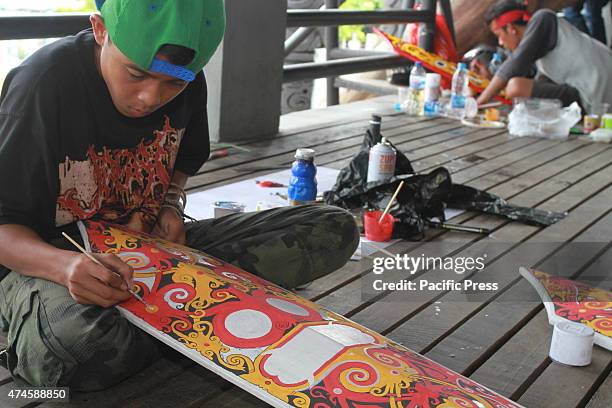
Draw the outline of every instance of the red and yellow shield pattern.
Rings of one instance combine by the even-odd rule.
[[[535,270],[529,271],[536,277],[546,290],[550,298],[554,305],[555,314],[570,321],[584,324],[590,327],[596,332],[608,337],[612,337],[612,292],[600,288],[596,288],[581,282],[564,278]]]
[[[87,246],[93,252],[114,253],[135,269],[135,290],[147,301],[147,306],[133,298],[120,305],[120,309],[128,319],[141,328],[211,370],[274,406],[315,407],[391,407],[490,408],[519,407],[515,403],[456,373],[374,332],[275,285],[204,253],[142,234],[131,232],[120,226],[94,221],[84,221],[82,230]]]
[[[429,52],[415,45],[408,43],[377,28],[374,28],[374,31],[388,41],[389,43],[398,54],[415,62],[420,62],[428,69],[449,79],[452,78],[457,68],[457,64],[453,62],[447,61],[435,54]],[[481,92],[489,85],[489,80],[468,70],[469,86],[476,91]],[[501,94],[494,98],[508,105],[513,104]]]

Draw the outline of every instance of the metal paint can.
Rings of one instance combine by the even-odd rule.
[[[600,123],[600,117],[597,115],[585,115],[584,120],[583,128],[585,132],[590,132],[598,128]]]
[[[377,144],[370,149],[369,156],[367,179],[367,182],[382,181],[389,179],[395,175],[396,153],[395,149],[390,145],[384,137],[383,137],[380,143]]]
[[[602,116],[601,123],[601,127],[605,129],[612,129],[612,114],[608,113]]]
[[[594,330],[587,326],[582,324],[567,322],[563,322],[555,324],[551,343],[549,356],[554,361],[561,364],[572,366],[586,366],[591,363],[594,340]]]
[[[218,201],[213,204],[214,212],[214,218],[216,219],[228,215],[236,213],[240,213],[244,212],[246,206],[243,204],[231,201]]]

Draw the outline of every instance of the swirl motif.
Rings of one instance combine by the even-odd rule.
[[[184,304],[177,301],[185,300],[189,297],[189,293],[186,289],[182,288],[176,288],[168,291],[164,294],[163,298],[173,309],[180,310],[184,308]]]
[[[340,382],[346,389],[357,392],[362,391],[365,389],[368,390],[379,381],[380,375],[376,368],[368,364],[361,362],[348,362],[338,367],[340,371]]]
[[[146,269],[142,269],[152,264],[150,258],[145,254],[141,252],[130,251],[128,252],[122,252],[118,254],[122,261],[126,263],[138,272],[143,273],[155,272],[156,268],[152,266]]]

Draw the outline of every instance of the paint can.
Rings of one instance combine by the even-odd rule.
[[[601,123],[601,127],[605,129],[612,129],[612,114],[608,113],[602,116]]]
[[[549,356],[554,361],[558,363],[570,366],[586,366],[591,363],[594,338],[594,330],[587,326],[581,324],[568,322],[563,322],[555,324],[551,343]]]
[[[600,118],[598,115],[594,115],[590,114],[592,115],[585,115],[584,118],[584,122],[583,126],[584,132],[590,133],[592,131],[598,128],[600,124]]]
[[[240,213],[244,212],[246,205],[231,201],[218,201],[213,204],[214,212],[214,219],[220,218],[224,216],[236,213]]]
[[[367,179],[367,182],[382,181],[389,179],[395,175],[396,153],[395,149],[390,145],[384,137],[383,137],[380,143],[377,144],[370,149],[369,156]]]

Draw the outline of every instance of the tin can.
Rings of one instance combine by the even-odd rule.
[[[602,116],[601,123],[601,127],[605,129],[612,129],[612,114],[608,113]]]
[[[214,212],[214,219],[219,218],[231,214],[244,212],[246,205],[231,201],[218,201],[213,204]]]
[[[395,175],[396,153],[392,146],[388,143],[384,137],[383,137],[380,143],[371,148],[369,153],[369,157],[367,178],[367,182],[382,181],[389,179]]]
[[[586,366],[591,363],[594,340],[594,332],[592,328],[584,325],[571,322],[555,323],[550,349],[549,355],[552,360],[563,365],[574,366]]]
[[[590,132],[597,129],[599,127],[600,121],[600,117],[596,115],[585,115],[583,128],[585,132]]]

